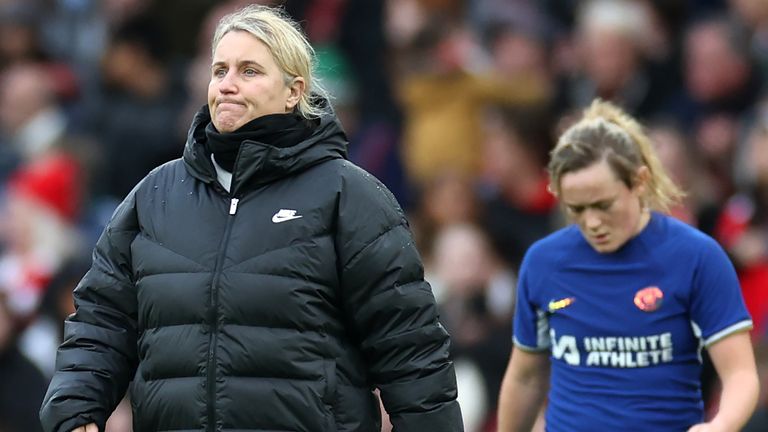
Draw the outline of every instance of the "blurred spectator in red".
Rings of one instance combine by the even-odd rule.
[[[38,411],[43,399],[47,385],[46,381],[42,375],[35,367],[18,349],[16,345],[17,329],[12,314],[7,307],[5,295],[0,292],[0,432],[43,432],[38,418]]]
[[[75,160],[63,153],[47,155],[32,162],[11,176],[8,186],[5,210],[0,238],[4,247],[0,259],[0,290],[6,293],[10,309],[20,321],[27,322],[37,310],[45,288],[53,275],[66,260],[80,251],[78,232],[75,225],[80,209],[82,188],[79,165]]]

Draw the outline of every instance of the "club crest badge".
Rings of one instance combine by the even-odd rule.
[[[659,287],[651,286],[639,290],[635,295],[634,300],[634,304],[641,310],[645,312],[652,312],[657,310],[663,304],[663,293]]]

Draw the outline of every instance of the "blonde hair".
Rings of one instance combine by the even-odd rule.
[[[666,212],[684,196],[683,192],[678,188],[666,173],[656,153],[651,141],[639,123],[619,108],[611,103],[596,99],[584,112],[582,118],[563,133],[552,151],[548,168],[551,184],[549,188],[559,195],[561,178],[567,173],[586,168],[605,159],[620,181],[630,188],[636,186],[638,169],[645,166],[649,171],[644,199],[645,204],[652,209]]]
[[[296,77],[304,78],[306,85],[305,91],[301,96],[296,108],[303,117],[308,118],[319,117],[327,113],[327,108],[312,103],[314,96],[328,98],[327,93],[321,85],[315,75],[316,61],[315,51],[296,22],[288,16],[283,9],[258,5],[249,5],[223,17],[219,22],[215,31],[212,42],[212,55],[222,38],[231,31],[243,31],[247,32],[263,43],[269,50],[278,66],[283,72],[286,86]]]

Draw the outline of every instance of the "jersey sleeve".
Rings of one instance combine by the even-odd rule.
[[[513,340],[515,346],[525,351],[538,352],[545,351],[550,348],[548,313],[540,307],[534,299],[534,294],[536,289],[535,272],[529,252],[523,260],[518,281],[513,330],[514,335]]]
[[[742,296],[739,282],[734,268],[730,260],[720,246],[709,238],[707,244],[702,248],[697,270],[694,278],[690,314],[695,328],[699,333],[706,347],[736,332],[752,329],[752,322]]]

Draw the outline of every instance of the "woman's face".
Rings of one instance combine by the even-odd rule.
[[[248,122],[264,115],[290,112],[296,105],[304,89],[303,78],[294,78],[290,84],[286,85],[283,72],[278,66],[266,45],[249,33],[242,31],[231,31],[221,39],[215,50],[211,71],[211,78],[208,90],[208,103],[213,123],[217,130],[224,133],[235,131]]]
[[[608,253],[616,251],[630,239],[641,231],[646,221],[640,199],[645,189],[644,180],[647,175],[647,168],[643,167],[638,172],[637,185],[630,189],[616,176],[606,161],[603,160],[586,168],[563,175],[560,182],[560,199],[564,206],[568,215],[578,226],[588,243],[599,253]]]

